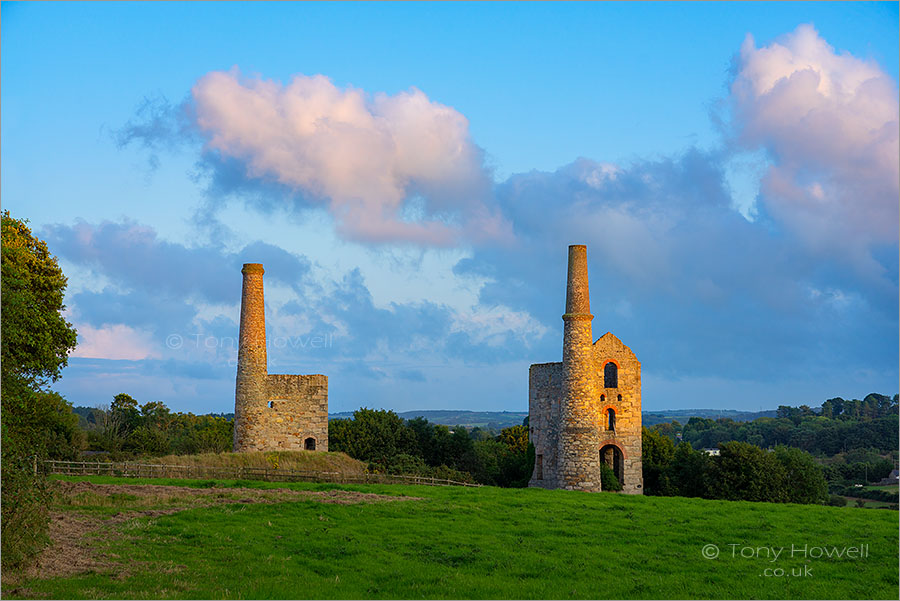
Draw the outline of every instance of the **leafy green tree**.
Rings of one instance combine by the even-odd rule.
[[[529,441],[529,428],[523,425],[502,429],[496,440],[505,446],[505,451],[500,455],[499,460],[500,473],[496,481],[499,486],[508,487],[523,488],[527,486],[534,468],[534,447]]]
[[[501,464],[505,456],[509,455],[509,450],[505,444],[493,439],[473,442],[472,453],[475,459],[472,474],[475,480],[480,483],[495,486],[500,485],[501,475]]]
[[[449,451],[451,459],[449,466],[455,469],[475,474],[479,469],[478,463],[479,459],[475,452],[474,442],[470,436],[468,430],[463,426],[457,424],[452,431],[449,442]]]
[[[787,500],[788,494],[785,488],[785,470],[782,464],[776,460],[775,455],[747,443],[734,441],[720,445],[720,455],[712,462],[711,489],[714,497],[729,500],[739,500],[781,502]]]
[[[63,299],[67,281],[55,257],[51,255],[45,242],[33,236],[26,222],[12,218],[7,210],[2,215],[2,379],[15,378],[35,389],[57,379],[76,343],[76,331],[62,315],[64,308]]]
[[[711,460],[705,452],[695,450],[688,442],[682,442],[675,449],[672,460],[671,483],[673,494],[688,497],[708,497],[712,496],[710,489],[710,476]]]
[[[58,395],[46,390],[47,384],[58,379],[76,342],[76,331],[62,315],[66,278],[46,244],[32,234],[25,221],[15,219],[5,210],[2,215],[2,297],[0,351],[0,436],[2,440],[2,458],[0,468],[3,489],[0,522],[2,545],[0,560],[4,569],[16,568],[32,558],[47,541],[48,501],[46,480],[33,468],[39,461],[49,456],[64,457],[78,451],[77,417],[71,411],[71,406]]]
[[[142,423],[141,414],[138,408],[138,402],[128,394],[120,393],[115,396],[109,410],[117,415],[117,421],[120,423],[125,435],[128,435]]]
[[[799,449],[783,446],[777,446],[774,452],[774,456],[784,469],[784,483],[783,488],[788,502],[808,504],[824,503],[827,499],[827,486],[821,466],[816,462],[810,454]]]
[[[526,453],[529,440],[529,432],[528,427],[522,425],[518,425],[502,429],[497,439],[508,447],[511,452],[516,453]]]
[[[416,452],[417,441],[415,433],[405,425],[404,420],[392,411],[361,408],[354,412],[352,420],[330,420],[329,425],[329,446],[331,450],[342,451],[354,458],[387,466],[397,454],[412,454]]]
[[[672,440],[655,429],[642,428],[642,464],[644,493],[650,495],[668,496],[675,493],[671,481],[672,463],[674,458],[675,448]]]

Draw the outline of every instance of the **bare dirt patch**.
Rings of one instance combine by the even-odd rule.
[[[156,485],[96,484],[89,482],[57,481],[58,504],[72,508],[66,511],[52,511],[49,533],[52,543],[41,555],[28,576],[42,578],[63,577],[82,573],[114,570],[124,575],[123,568],[118,559],[92,546],[91,542],[99,537],[107,539],[123,536],[123,530],[137,518],[161,516],[197,507],[206,507],[221,504],[267,504],[306,500],[332,504],[363,504],[381,502],[416,500],[421,498],[384,495],[343,490],[301,491],[286,489],[219,488],[196,488]],[[80,512],[79,507],[121,507],[122,511],[111,516],[101,517]]]

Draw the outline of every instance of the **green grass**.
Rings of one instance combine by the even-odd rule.
[[[896,599],[898,590],[897,513],[829,507],[579,493],[525,489],[389,486],[241,482],[240,486],[305,490],[342,489],[421,497],[419,501],[334,506],[306,500],[269,505],[234,504],[190,509],[178,513],[137,519],[121,538],[107,537],[93,544],[119,558],[121,566],[108,572],[20,583],[30,595],[58,598],[623,598],[764,598]],[[868,558],[788,558],[791,546],[840,548],[868,544]],[[92,478],[77,478],[97,483],[211,486],[213,482]],[[775,562],[761,556],[761,547],[787,547]],[[79,505],[65,511],[106,513],[110,507]],[[701,548],[715,543],[721,552],[717,559],[703,559]],[[123,494],[112,503],[126,510],[134,500]],[[739,556],[743,547],[752,548],[752,557]]]
[[[898,485],[887,485],[883,486],[873,485],[869,485],[864,487],[865,490],[869,490],[882,491],[890,492],[894,494],[898,494]]]
[[[170,455],[142,460],[142,463],[187,466],[231,467],[251,467],[275,469],[307,471],[336,471],[348,474],[360,474],[365,472],[366,464],[350,457],[344,453],[338,452],[270,451],[268,452],[210,453],[190,455]]]

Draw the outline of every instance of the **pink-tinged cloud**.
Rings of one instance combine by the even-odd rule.
[[[99,328],[84,324],[76,324],[78,335],[78,344],[71,357],[122,360],[138,360],[160,358],[158,350],[158,344],[153,342],[152,335],[145,331],[122,324],[105,325]]]
[[[206,138],[207,149],[245,163],[247,177],[276,181],[327,207],[345,237],[368,242],[411,242],[420,244],[453,245],[464,239],[474,240],[507,235],[507,224],[484,204],[490,192],[490,177],[483,164],[483,153],[470,139],[467,119],[453,108],[434,102],[416,88],[395,95],[377,94],[371,98],[357,88],[338,89],[326,76],[296,75],[287,86],[271,80],[244,78],[234,69],[228,72],[211,72],[200,79],[192,89],[197,125]]]
[[[758,49],[748,34],[740,51],[737,74],[731,86],[734,133],[739,144],[746,148],[765,148],[772,162],[761,183],[761,199],[768,214],[795,232],[812,250],[841,252],[858,265],[875,268],[868,253],[873,245],[897,243],[900,190],[900,134],[897,84],[873,62],[861,60],[846,53],[838,53],[809,25],[803,25],[769,45]]]

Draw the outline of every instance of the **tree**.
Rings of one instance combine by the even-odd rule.
[[[671,480],[672,484],[673,494],[689,497],[710,497],[710,458],[705,452],[695,450],[688,442],[682,442],[676,447],[672,461]]]
[[[404,424],[404,420],[392,411],[361,408],[354,412],[352,420],[330,420],[329,425],[329,448],[334,451],[342,451],[356,459],[380,464],[384,467],[391,463],[392,459],[399,454],[415,454],[417,443],[416,434]]]
[[[784,491],[788,502],[809,504],[824,503],[828,497],[827,485],[821,467],[810,454],[799,449],[782,446],[777,446],[774,452],[774,456],[784,469]]]
[[[127,394],[123,393],[118,393],[114,398],[109,410],[115,415],[118,422],[121,426],[126,436],[141,425],[141,414],[138,408],[138,403],[134,398]]]
[[[12,218],[7,210],[2,213],[2,311],[0,353],[0,425],[2,440],[2,524],[0,557],[4,569],[18,567],[34,556],[46,542],[48,493],[45,479],[34,471],[33,463],[49,456],[68,456],[78,449],[77,419],[68,403],[57,394],[46,390],[47,383],[57,380],[76,341],[76,331],[62,315],[66,279],[45,242],[33,236],[25,221]]]
[[[54,256],[50,254],[45,242],[33,236],[25,221],[12,218],[7,210],[2,215],[2,374],[4,383],[10,378],[20,379],[33,388],[40,388],[48,382],[58,379],[61,369],[66,366],[68,353],[75,348],[77,332],[62,315],[64,308],[63,299],[67,281]]]
[[[529,431],[527,426],[518,425],[502,429],[496,440],[505,444],[511,452],[518,453],[526,453],[529,440]]]
[[[506,487],[526,487],[531,476],[534,466],[534,459],[533,446],[529,441],[529,427],[522,425],[502,429],[496,440],[506,447],[499,460],[500,474],[497,479],[497,484]]]
[[[748,443],[734,441],[720,445],[720,455],[714,458],[712,466],[711,487],[713,497],[728,500],[738,500],[782,502],[788,498],[784,485],[786,480],[784,467],[775,459],[774,455]]]
[[[667,496],[673,494],[671,479],[672,462],[674,457],[675,448],[670,438],[661,434],[657,429],[642,428],[642,464],[644,487],[645,494]]]

